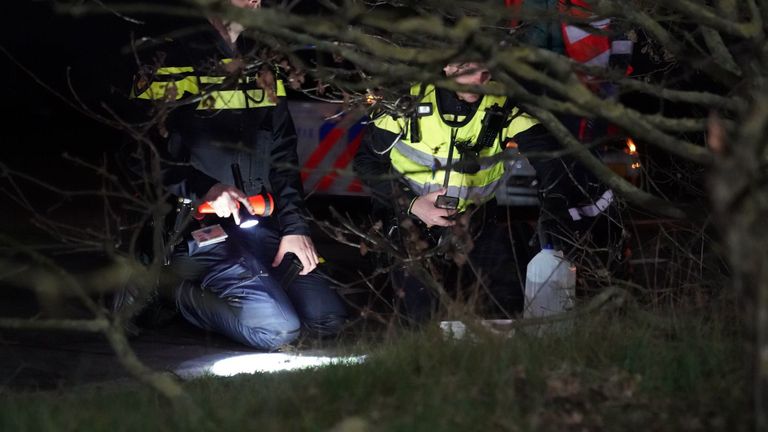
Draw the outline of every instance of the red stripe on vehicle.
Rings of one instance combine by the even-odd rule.
[[[331,149],[344,134],[344,130],[340,128],[333,128],[321,141],[318,146],[309,157],[302,168],[301,173],[302,183],[310,175],[312,170],[316,168],[322,161]]]
[[[338,176],[338,170],[346,167],[353,158],[358,149],[364,134],[364,128],[362,128],[355,138],[349,144],[342,154],[335,160],[333,167],[333,171],[323,177],[318,183],[317,190],[320,191],[325,191],[330,187]]]

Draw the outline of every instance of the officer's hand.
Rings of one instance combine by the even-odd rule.
[[[208,190],[202,199],[210,204],[217,216],[224,218],[232,216],[236,224],[240,225],[240,219],[238,211],[238,202],[245,205],[250,214],[255,214],[255,211],[250,204],[245,194],[237,188],[233,186],[220,183],[217,183]]]
[[[271,266],[275,267],[279,266],[285,254],[289,252],[293,252],[301,262],[303,266],[303,270],[298,274],[306,275],[316,268],[319,259],[312,241],[308,236],[302,235],[284,235],[281,239],[276,255]]]
[[[445,227],[454,225],[455,221],[448,218],[456,214],[456,210],[444,209],[435,207],[435,203],[439,195],[445,194],[446,189],[442,188],[427,194],[419,197],[415,200],[411,209],[411,214],[415,215],[429,227],[436,225]]]

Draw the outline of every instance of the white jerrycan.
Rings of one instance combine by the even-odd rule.
[[[547,245],[528,263],[526,275],[525,292],[525,301],[524,318],[542,317],[563,312],[573,307],[575,294],[576,269],[563,255],[562,251],[558,251]]]

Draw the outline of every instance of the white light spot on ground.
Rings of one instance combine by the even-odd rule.
[[[211,373],[218,376],[231,376],[243,373],[267,373],[320,367],[335,364],[353,365],[363,363],[365,355],[359,356],[334,357],[326,356],[305,356],[280,353],[259,353],[234,356],[216,361],[210,369]]]

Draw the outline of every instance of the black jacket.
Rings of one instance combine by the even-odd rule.
[[[298,169],[297,140],[294,126],[285,101],[280,98],[275,106],[245,109],[197,110],[201,95],[186,94],[180,100],[171,102],[167,117],[158,129],[167,130],[161,172],[163,185],[174,195],[194,199],[200,198],[216,183],[235,184],[231,173],[231,163],[239,163],[248,194],[254,194],[262,184],[274,195],[276,208],[275,215],[282,235],[293,234],[309,234],[309,228],[303,217],[303,192]],[[182,36],[151,39],[138,47],[139,69],[134,85],[143,78],[142,86],[153,79],[152,72],[160,68],[191,66],[197,76],[225,76],[221,89],[242,89],[244,85],[238,81],[242,72],[233,73],[222,69],[220,59],[242,58],[247,66],[258,63],[258,45],[244,35],[240,36],[234,50],[207,21],[178,32]],[[162,101],[136,100],[142,105],[150,104],[155,110],[148,110],[155,117]],[[255,76],[255,70],[247,73]],[[134,89],[135,94],[142,89]]]

